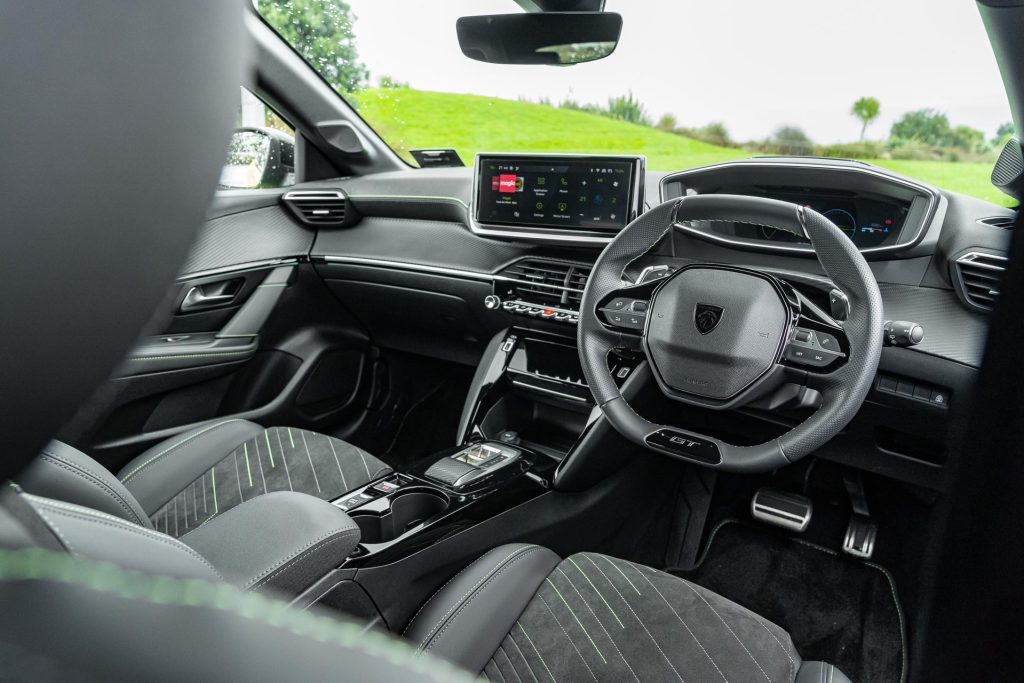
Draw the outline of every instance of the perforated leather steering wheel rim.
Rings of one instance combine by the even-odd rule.
[[[670,200],[643,214],[624,228],[599,256],[583,294],[577,338],[581,364],[595,401],[613,427],[627,438],[649,449],[728,471],[755,472],[775,469],[803,458],[833,438],[855,417],[873,383],[881,353],[883,314],[881,295],[869,265],[847,235],[824,216],[806,207],[770,199],[731,195],[696,195]],[[624,286],[623,275],[628,266],[655,246],[678,223],[690,221],[745,223],[770,226],[809,239],[823,269],[850,302],[850,313],[842,327],[851,349],[846,363],[834,372],[812,376],[812,385],[823,396],[820,409],[780,437],[752,446],[738,446],[685,428],[654,423],[639,415],[622,396],[608,366],[607,355],[617,347],[634,345],[603,323],[596,312],[599,304]],[[652,435],[664,430],[714,446],[720,455],[717,461],[689,458],[679,453],[652,446]]]

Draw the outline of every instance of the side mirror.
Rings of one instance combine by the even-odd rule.
[[[291,137],[277,129],[248,127],[235,129],[230,142],[227,161],[223,168],[218,185],[225,189],[250,189],[283,187],[295,183],[295,143]]]
[[[602,59],[615,51],[622,27],[622,19],[619,14],[604,12],[536,12],[462,17],[457,20],[456,29],[463,55],[478,61],[501,64],[529,64],[568,65]]]

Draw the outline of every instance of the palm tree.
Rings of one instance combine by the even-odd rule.
[[[863,141],[867,127],[873,120],[877,118],[880,112],[880,104],[878,100],[872,97],[861,97],[852,106],[851,114],[859,119],[863,123],[859,139]]]

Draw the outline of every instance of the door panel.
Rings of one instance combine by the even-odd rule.
[[[169,290],[167,302],[174,315],[139,342],[118,370],[58,435],[115,470],[147,447],[206,421],[229,416],[249,419],[265,425],[280,424],[335,432],[357,427],[365,417],[373,392],[375,353],[361,325],[343,308],[306,260],[313,233],[299,226],[278,204],[230,213],[241,199],[220,200],[218,211],[228,213],[205,223],[189,266],[203,269],[197,275],[181,277]]]

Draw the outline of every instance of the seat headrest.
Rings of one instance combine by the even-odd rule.
[[[0,480],[9,477],[25,464],[110,372],[154,312],[179,268],[212,196],[225,153],[248,54],[244,41],[244,3],[240,0],[176,0],[169,2],[15,0],[4,3],[0,25],[0,139],[4,140],[0,154],[0,326],[0,444]]]

